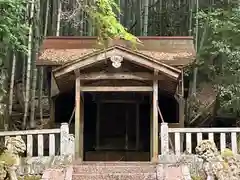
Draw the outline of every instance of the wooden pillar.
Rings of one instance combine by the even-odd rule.
[[[50,100],[50,120],[49,125],[52,129],[53,128],[55,121],[55,102],[56,98],[55,97],[51,97]]]
[[[178,101],[178,105],[179,109],[178,108],[179,116],[179,120],[180,128],[184,128],[185,118],[185,106],[184,91],[184,79],[183,75],[184,73],[182,69],[181,85],[181,93],[177,100]],[[181,132],[180,141],[180,149],[182,153],[183,151],[184,135],[183,133],[182,133]]]
[[[75,158],[80,160],[81,162],[83,159],[83,119],[81,119],[82,115],[81,114],[81,97],[80,92],[81,94],[81,87],[80,76],[79,70],[78,72],[74,72],[76,73],[75,88],[75,123]]]
[[[178,112],[179,110],[179,118],[180,128],[184,128],[185,114],[184,115],[185,107],[185,101],[183,97],[179,97],[178,102],[179,108]]]
[[[83,92],[82,92],[80,104],[80,140],[81,144],[80,145],[81,150],[80,153],[81,151],[81,156],[82,158],[80,159],[84,160],[84,99]]]
[[[55,78],[54,79],[53,75],[51,71],[51,77],[49,85],[50,91],[49,89],[50,95],[50,119],[49,124],[51,128],[54,128],[54,124],[56,120],[55,119],[55,107],[56,95],[59,94],[59,90],[57,86]]]
[[[153,107],[152,100],[151,100],[150,105],[150,160],[152,160],[153,154]],[[151,96],[150,100],[151,98],[152,99],[152,94]]]
[[[184,128],[185,116],[185,101],[183,97],[179,97],[178,101],[179,109],[179,120],[180,128]],[[181,138],[180,141],[181,141],[180,144],[180,149],[182,153],[183,151],[183,146],[184,138],[184,134],[182,133],[180,137]]]
[[[153,127],[152,134],[153,138],[153,142],[152,147],[153,145],[153,150],[152,159],[150,159],[154,162],[157,162],[158,160],[158,143],[159,139],[158,126],[158,80],[153,80],[153,99],[152,97],[153,103],[152,101],[153,107],[152,111],[153,115],[152,122]],[[157,76],[157,71],[154,71],[154,75]]]

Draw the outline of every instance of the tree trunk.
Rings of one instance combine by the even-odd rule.
[[[149,0],[145,0],[144,7],[144,15],[143,30],[143,35],[146,36],[148,35],[148,12],[149,4]]]
[[[42,100],[43,90],[43,83],[44,71],[43,67],[39,67],[39,73],[38,71],[39,76],[38,87],[38,104],[39,110],[40,122],[43,122],[43,109],[41,101]],[[43,33],[45,38],[47,36],[48,28],[49,11],[49,0],[46,0],[46,6],[45,15],[44,28],[44,32]]]
[[[192,95],[196,96],[196,92],[197,86],[196,88],[197,84],[197,78],[198,68],[196,67],[194,68],[193,77],[192,90],[191,94],[192,92]],[[198,24],[199,26],[198,18],[196,18],[196,26],[195,41],[195,49],[197,53],[198,51],[198,29],[199,31]],[[199,1],[197,0],[196,1],[196,14],[198,14],[199,5]]]
[[[30,86],[31,69],[31,65],[32,47],[32,42],[33,26],[34,8],[35,4],[35,0],[33,0],[31,1],[30,14],[30,20],[29,29],[28,46],[28,50],[27,67],[27,75],[26,80],[25,99],[24,116],[23,120],[22,129],[26,129],[27,121],[28,114],[29,110]]]
[[[13,100],[13,93],[15,76],[16,64],[16,55],[15,53],[13,54],[12,65],[11,75],[10,82],[9,97],[9,107],[8,105],[9,111],[9,121],[11,121],[12,114]],[[11,122],[9,122],[9,127],[11,127]]]
[[[30,128],[35,128],[36,124],[35,119],[35,97],[37,77],[37,70],[36,67],[33,71],[32,87],[31,98],[31,107],[30,122]]]
[[[61,17],[61,14],[62,4],[60,0],[58,0],[58,10],[57,14],[58,12],[57,17],[57,23],[56,36],[59,36],[60,32]]]

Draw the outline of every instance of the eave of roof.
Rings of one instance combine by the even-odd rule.
[[[137,37],[142,41],[145,46],[138,46],[137,51],[149,56],[160,61],[164,63],[172,66],[181,68],[186,66],[192,62],[195,58],[195,52],[193,44],[193,37],[180,36],[176,37],[175,36],[169,37],[170,36],[162,37],[155,36],[151,37],[147,36],[145,37]],[[89,37],[61,36],[59,37],[47,37],[44,41],[41,47],[41,52],[39,58],[36,63],[38,65],[54,66],[55,65],[62,65],[66,62],[74,61],[74,60],[100,49],[96,42],[97,38],[95,37]],[[112,45],[118,44],[123,45],[123,44],[129,48],[129,42],[121,40],[112,40]]]
[[[138,36],[136,37],[140,40],[158,40],[162,39],[173,40],[194,40],[194,37],[192,36]],[[79,40],[88,39],[94,39],[94,40],[98,38],[95,36],[48,36],[44,39],[81,39]]]
[[[145,60],[149,63],[148,64],[147,66],[151,66],[152,70],[154,67],[158,70],[163,72],[162,73],[170,77],[175,80],[179,80],[178,79],[181,73],[181,70],[178,69],[170,66],[158,61],[157,60],[143,54],[136,52],[134,52],[124,47],[117,45],[115,45],[104,50],[100,50],[86,55],[80,59],[78,59],[72,62],[67,63],[62,66],[59,67],[54,70],[53,69],[53,73],[56,77],[56,74],[63,74],[68,73],[74,71],[74,69],[82,67],[80,66],[74,66],[77,64],[83,62],[83,61],[95,56],[102,55],[100,54],[106,53],[104,54],[107,58],[107,53],[111,51],[114,51],[114,54],[117,54],[122,55],[123,52],[136,56]],[[129,59],[130,62],[133,59]],[[141,65],[145,65],[147,64],[143,64]],[[95,63],[94,61],[93,64]]]

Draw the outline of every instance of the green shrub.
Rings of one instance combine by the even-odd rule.
[[[227,148],[225,148],[221,153],[221,157],[222,155],[223,159],[225,159],[229,158],[234,157],[234,154],[231,149]]]
[[[17,178],[20,180],[41,180],[41,176],[26,176],[22,177]]]
[[[191,176],[191,179],[194,180],[204,180],[204,178],[200,176]]]

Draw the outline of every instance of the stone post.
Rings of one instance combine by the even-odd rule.
[[[161,123],[161,130],[160,134],[161,146],[161,155],[165,155],[169,153],[169,137],[168,128],[168,124],[166,123]]]
[[[61,123],[60,132],[60,155],[63,156],[69,155],[69,147],[68,149],[69,143],[69,127],[68,123]]]
[[[69,140],[68,151],[69,155],[70,155],[74,156],[75,154],[74,140],[74,135],[73,134],[69,134]]]

